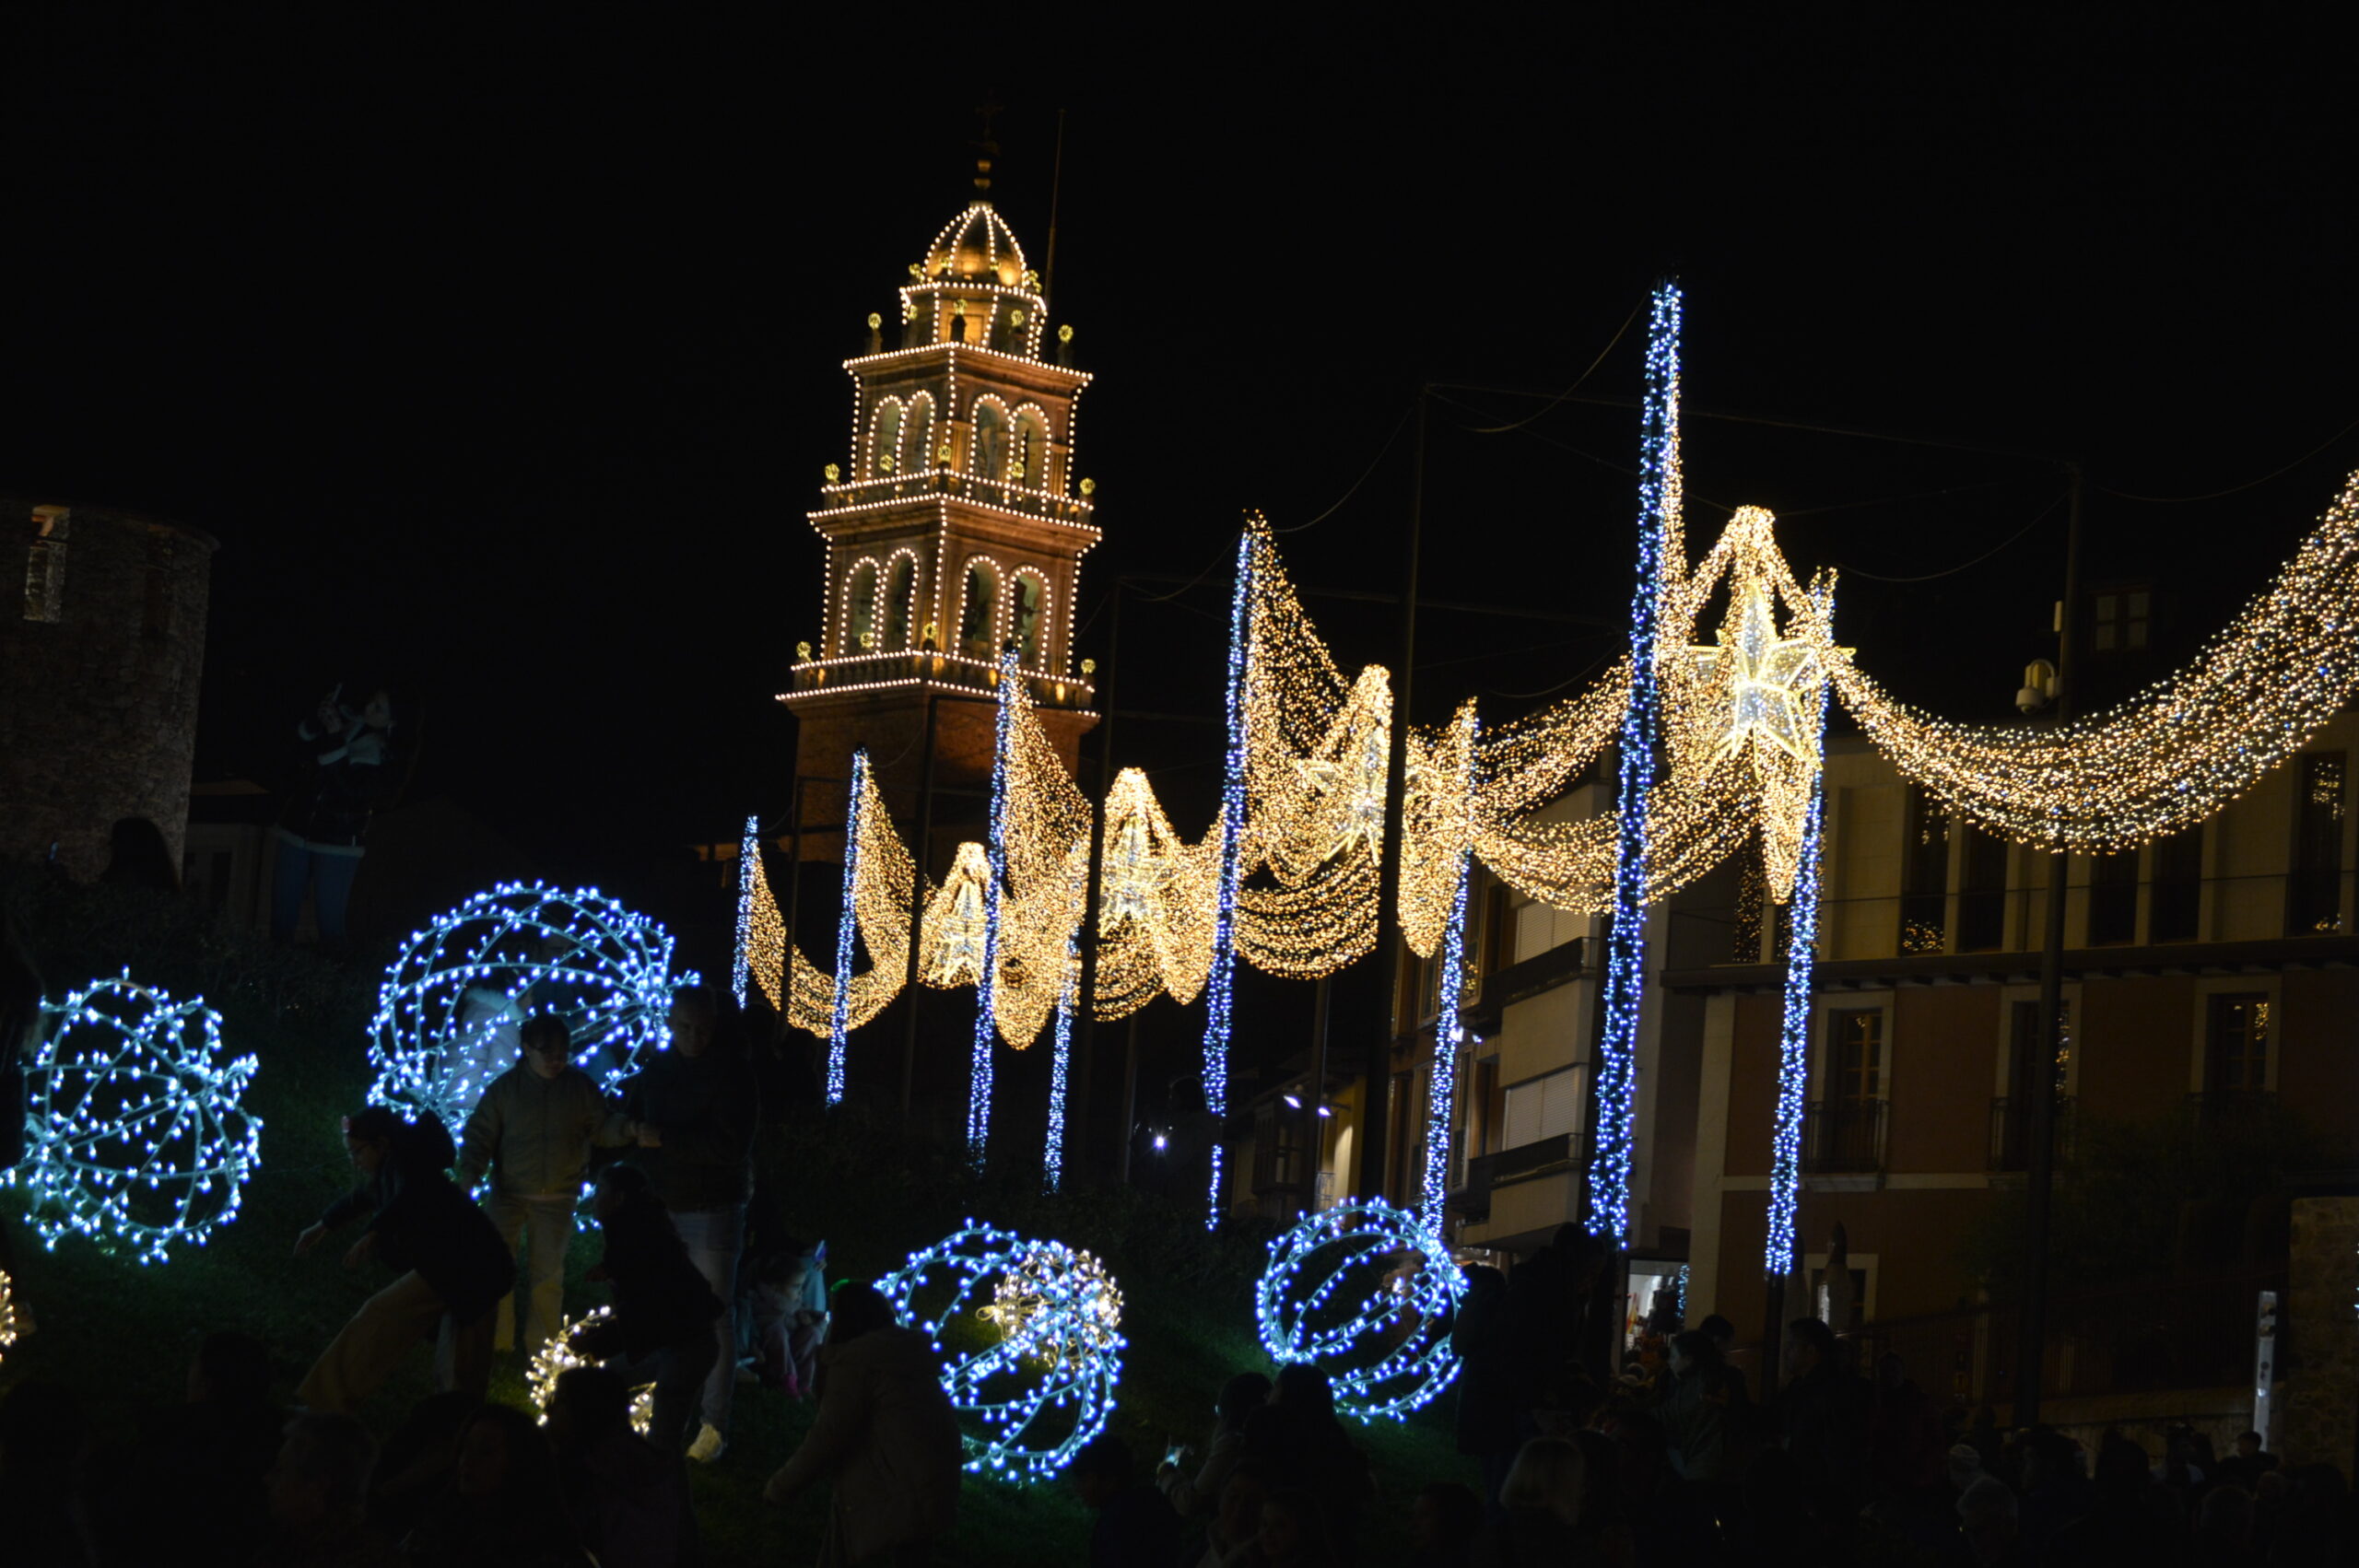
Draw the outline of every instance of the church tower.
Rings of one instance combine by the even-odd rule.
[[[797,771],[806,778],[846,779],[852,750],[864,744],[906,833],[921,773],[928,708],[934,709],[936,789],[968,793],[990,785],[998,656],[1010,642],[1040,720],[1070,768],[1081,734],[1096,722],[1090,683],[1074,669],[1071,639],[1081,556],[1097,542],[1088,484],[1074,471],[1075,403],[1091,378],[1063,363],[1071,329],[1059,331],[1054,361],[1041,357],[1048,322],[1039,279],[978,178],[979,197],[940,231],[900,288],[898,325],[871,314],[868,352],[844,362],[854,392],[849,461],[828,466],[820,506],[807,515],[827,545],[821,637],[800,649],[783,701],[800,720]]]

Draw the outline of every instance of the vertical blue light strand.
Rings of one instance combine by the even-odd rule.
[[[741,1011],[746,1003],[750,973],[754,883],[759,867],[758,817],[749,815],[745,822],[740,853],[740,871],[732,983],[733,993]]]
[[[1428,1087],[1428,1108],[1423,1187],[1419,1212],[1421,1223],[1437,1236],[1442,1235],[1461,1025],[1461,994],[1463,984],[1464,941],[1472,871],[1471,842],[1461,842],[1455,850],[1453,907],[1441,947],[1440,995]],[[1480,735],[1479,723],[1469,736],[1464,790],[1467,835],[1471,840],[1475,767]],[[1324,1084],[1315,1086],[1323,1101]]]
[[[980,1170],[985,1163],[992,1091],[995,988],[1002,890],[1006,870],[1007,773],[1017,675],[1015,647],[1012,642],[1002,653],[998,668],[998,701],[987,848],[988,874],[984,890],[984,943],[978,986],[978,1008],[973,1041],[967,1137],[968,1163]]]
[[[1616,869],[1602,1000],[1604,1017],[1596,1074],[1597,1135],[1590,1167],[1589,1231],[1621,1247],[1628,1239],[1638,1032],[1644,980],[1644,926],[1648,868],[1649,808],[1661,731],[1661,696],[1656,662],[1668,557],[1677,549],[1680,489],[1678,427],[1679,344],[1682,298],[1676,284],[1666,279],[1654,293],[1647,362],[1641,454],[1639,553],[1632,605],[1630,695],[1620,735]]]
[[[864,748],[854,751],[849,804],[846,820],[841,901],[837,943],[834,989],[827,1075],[827,1102],[831,1106],[841,1103],[845,1094],[847,1041],[856,928],[856,893],[867,780],[868,761]]]
[[[1764,1276],[1773,1281],[1787,1278],[1798,1264],[1797,1224],[1809,1039],[1813,1012],[1816,930],[1818,920],[1825,792],[1824,742],[1826,694],[1822,687],[1812,733],[1817,767],[1798,853],[1790,905],[1779,1045],[1779,1070]],[[1831,596],[1821,601],[1821,614],[1831,614]]]
[[[1044,1187],[1052,1195],[1060,1189],[1065,1134],[1067,1089],[1072,1033],[1071,1022],[1077,981],[1077,948],[1074,939],[1068,939],[1065,955],[1065,975],[1054,1019],[1050,1092],[1047,1141],[1044,1154]]]
[[[1212,1119],[1207,1230],[1216,1228],[1220,1217],[1224,1161],[1223,1129],[1227,1108],[1227,1053],[1230,1036],[1235,941],[1235,916],[1247,800],[1246,773],[1249,736],[1247,692],[1254,535],[1250,528],[1240,538],[1233,590],[1226,704],[1226,735],[1220,849],[1211,967],[1206,985],[1207,1018],[1203,1045],[1203,1085],[1206,1108]]]

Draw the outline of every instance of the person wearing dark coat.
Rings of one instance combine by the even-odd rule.
[[[344,1257],[348,1269],[374,1258],[394,1270],[397,1278],[370,1299],[324,1352],[297,1389],[298,1403],[313,1411],[349,1413],[387,1378],[412,1347],[441,1325],[445,1352],[436,1367],[440,1387],[483,1397],[488,1384],[494,1308],[514,1287],[515,1263],[497,1227],[445,1174],[456,1153],[447,1129],[428,1112],[412,1125],[385,1106],[371,1106],[346,1120],[346,1146],[362,1184],[333,1203],[295,1243],[298,1257],[310,1253],[329,1232],[366,1212],[371,1216],[367,1230]]]
[[[723,992],[701,984],[676,991],[670,1017],[673,1047],[659,1054],[625,1086],[621,1129],[623,1141],[635,1143],[654,1194],[668,1211],[692,1261],[721,1302],[734,1303],[752,1177],[752,1151],[758,1125],[758,1094],[733,1016],[723,1013]],[[700,1399],[702,1425],[688,1455],[700,1462],[717,1459],[725,1449],[735,1373],[734,1319],[724,1316],[716,1328],[716,1357]]]
[[[1779,1395],[1778,1410],[1783,1446],[1795,1462],[1804,1492],[1817,1504],[1821,1520],[1848,1522],[1867,1498],[1870,1398],[1866,1383],[1843,1368],[1833,1331],[1820,1319],[1806,1316],[1790,1322],[1784,1340],[1788,1383]]]
[[[308,886],[311,895],[317,932],[322,942],[338,946],[345,939],[345,918],[370,818],[395,793],[400,782],[390,741],[393,719],[391,694],[380,688],[357,710],[342,705],[340,685],[297,728],[307,771],[281,813],[276,835],[271,927],[274,939],[284,942],[294,936]]]
[[[1488,1266],[1472,1265],[1465,1270],[1468,1290],[1459,1307],[1450,1331],[1450,1348],[1460,1360],[1456,1437],[1458,1452],[1478,1457],[1482,1467],[1485,1517],[1495,1521],[1499,1514],[1498,1492],[1525,1437],[1526,1413],[1534,1401],[1519,1359],[1509,1308],[1509,1285],[1506,1274]]]
[[[1310,1363],[1292,1363],[1276,1374],[1268,1405],[1247,1422],[1241,1458],[1265,1468],[1277,1491],[1300,1490],[1312,1494],[1320,1504],[1330,1543],[1338,1560],[1348,1562],[1356,1558],[1358,1520],[1376,1492],[1367,1459],[1334,1414],[1332,1385],[1326,1374]]]
[[[654,1198],[644,1172],[626,1163],[609,1165],[600,1178],[594,1208],[605,1239],[603,1258],[589,1278],[610,1285],[614,1299],[612,1316],[576,1331],[572,1343],[578,1352],[610,1363],[629,1386],[652,1380],[655,1387],[649,1438],[664,1454],[684,1453],[698,1391],[711,1370],[719,1347],[712,1328],[724,1305],[696,1269],[663,1205]]]

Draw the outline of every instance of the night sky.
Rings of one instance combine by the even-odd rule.
[[[1241,508],[1267,509],[1309,589],[1395,591],[1408,509],[1413,389],[1427,380],[1578,397],[1449,391],[1429,404],[1425,593],[1568,619],[1430,613],[1419,626],[1418,718],[1437,721],[1468,691],[1501,718],[1598,665],[1629,591],[1636,415],[1577,400],[1637,392],[1649,283],[1675,270],[1686,287],[1691,546],[1742,501],[1772,506],[1796,568],[1846,568],[1837,626],[1889,685],[1958,716],[2002,719],[2061,584],[2063,456],[2087,464],[2087,583],[2151,579],[2165,594],[2150,677],[2189,651],[2285,555],[2359,456],[2351,54],[2342,40],[2143,14],[2135,31],[1977,12],[1895,33],[1684,7],[1427,38],[1185,35],[1137,44],[947,67],[918,22],[859,45],[805,31],[777,10],[337,7],[241,19],[80,7],[8,12],[5,170],[14,235],[0,491],[155,510],[217,534],[200,772],[284,782],[286,727],[334,680],[393,679],[423,718],[416,795],[453,794],[555,871],[619,876],[786,806],[793,726],[769,697],[819,615],[819,545],[802,516],[848,439],[847,357],[968,190],[980,100],[1000,101],[997,201],[1043,265],[1060,108],[1066,111],[1052,312],[1097,380],[1081,404],[1079,471],[1097,479],[1105,542],[1085,563],[1080,652],[1101,656],[1117,573],[1209,574],[1168,603],[1125,603],[1114,688],[1122,706],[1216,715],[1225,561]],[[1184,832],[1202,828],[1217,779],[1215,730],[1133,723],[1117,760],[1151,764]],[[1347,668],[1392,656],[1391,611],[1313,598]],[[2030,459],[1708,422],[1707,409],[1852,426],[2036,454]]]

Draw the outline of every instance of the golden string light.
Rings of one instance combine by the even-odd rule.
[[[871,775],[849,832],[858,832],[862,847],[851,916],[871,961],[868,968],[851,977],[848,1013],[849,1028],[872,1021],[898,994],[907,974],[908,914],[915,890],[915,869]],[[788,982],[787,1016],[790,1024],[826,1039],[831,1032],[836,996],[836,977],[812,964],[793,942],[757,856],[750,871],[751,895],[747,924],[748,972],[775,1009],[782,970]]]
[[[1141,770],[1126,767],[1113,780],[1104,813],[1098,931],[1097,1017],[1109,1021],[1127,1016],[1164,991],[1184,1006],[1202,991],[1208,976],[1212,954],[1215,883],[1218,873],[1219,825],[1191,846],[1178,835]]]

